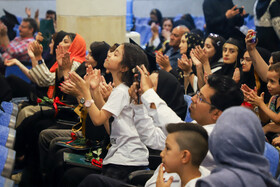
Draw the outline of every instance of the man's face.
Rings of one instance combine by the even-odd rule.
[[[178,48],[180,44],[181,38],[183,34],[183,33],[182,29],[181,29],[177,27],[173,29],[170,37],[170,41],[169,45],[173,47],[174,48]]]
[[[197,121],[198,124],[203,125],[207,125],[213,123],[212,114],[213,110],[211,110],[211,104],[210,97],[211,97],[215,94],[215,90],[212,88],[207,84],[201,88],[200,93],[193,96],[192,98],[192,102],[189,108],[191,117],[192,119]]]
[[[19,27],[19,34],[22,38],[31,37],[33,36],[33,28],[31,28],[29,22],[22,21]]]

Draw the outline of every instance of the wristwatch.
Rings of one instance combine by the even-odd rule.
[[[87,109],[88,108],[94,103],[94,100],[90,99],[92,100],[89,100],[85,101],[84,105]]]
[[[80,104],[84,104],[85,103],[85,99],[82,97],[80,100]]]
[[[43,60],[38,60],[38,64],[42,64],[43,62]]]

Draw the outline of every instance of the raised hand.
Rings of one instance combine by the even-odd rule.
[[[237,5],[234,6],[230,9],[226,11],[225,15],[227,19],[231,19],[232,18],[238,14],[240,13],[238,7],[237,9]]]
[[[163,175],[165,171],[163,171],[163,164],[161,164],[159,170],[157,179],[156,183],[156,187],[170,187],[172,182],[173,182],[173,177],[171,176],[166,183],[164,180]]]
[[[194,52],[194,56],[203,64],[204,64],[208,62],[209,62],[208,59],[208,57],[206,53],[201,47],[202,46],[197,45],[199,46],[196,46],[193,52]]]
[[[35,12],[34,19],[39,19],[39,10],[38,8]]]
[[[61,84],[59,87],[61,90],[63,92],[69,95],[76,96],[74,97],[82,96],[82,95],[79,89],[77,89],[77,87],[72,81],[68,80],[67,80],[62,83]]]
[[[181,59],[178,59],[178,67],[183,71],[186,73],[190,73],[192,70],[192,60],[187,58],[187,57],[184,53],[181,57]]]
[[[190,53],[190,56],[194,65],[197,66],[202,66],[202,64],[196,57],[194,53],[194,49],[192,49]]]
[[[31,42],[33,43],[31,44],[33,48],[33,52],[35,56],[35,58],[37,58],[41,57],[43,50],[43,46],[36,41],[33,41],[35,42]]]
[[[249,30],[248,31],[248,32],[245,38],[246,47],[248,51],[251,51],[255,49],[257,45],[258,41],[257,37],[256,40],[256,42],[252,42],[253,37],[252,39],[253,34],[255,31],[251,29]]]
[[[32,17],[31,16],[31,9],[27,7],[25,8],[25,12],[28,18]]]
[[[56,58],[59,66],[62,66],[62,59],[65,53],[67,52],[62,46],[58,45],[56,51]]]
[[[143,93],[149,89],[153,87],[152,81],[151,80],[149,76],[149,73],[144,65],[141,65],[141,66],[142,67],[136,66],[141,75],[140,86],[140,87],[143,92]]]
[[[91,65],[89,65],[87,69],[87,72],[85,76],[84,75],[84,80],[85,80],[90,89],[90,90],[94,91],[95,89],[99,87],[101,80],[101,71],[97,69],[93,69]]]
[[[235,68],[235,71],[234,71],[232,79],[237,83],[240,81],[240,72],[239,68]]]
[[[168,72],[172,70],[172,68],[170,64],[169,57],[167,55],[163,55],[162,52],[158,52],[156,55],[156,60],[157,64],[161,67],[160,68]]]
[[[87,92],[89,92],[89,84],[87,84],[85,80],[78,75],[75,71],[71,71],[70,73],[69,71],[69,78],[70,80],[76,88],[77,89],[81,92],[81,95],[86,95]]]
[[[105,101],[107,101],[107,100],[110,95],[112,91],[113,87],[111,82],[108,84],[107,84],[105,79],[104,76],[101,76],[101,81],[99,85],[99,89],[102,96]]]
[[[44,38],[41,32],[38,32],[36,36],[36,41],[40,43],[41,42],[45,39]]]
[[[70,52],[66,52],[62,57],[62,61],[61,66],[59,66],[60,69],[66,72],[70,72],[71,70],[71,69],[74,59],[70,60]]]

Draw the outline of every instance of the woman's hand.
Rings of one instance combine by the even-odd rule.
[[[91,65],[90,64],[87,68],[87,72],[85,76],[84,75],[84,79],[86,83],[90,89],[92,91],[93,91],[97,88],[99,87],[101,80],[101,71],[97,69],[93,69]]]
[[[158,65],[159,65],[161,69],[163,69],[168,72],[172,70],[172,68],[170,64],[169,57],[167,55],[163,55],[162,52],[158,52],[156,55],[156,61]]]
[[[4,64],[4,65],[9,66],[17,65],[21,63],[19,60],[15,59],[11,59],[9,60],[5,59]]]
[[[110,95],[112,91],[113,87],[111,82],[108,84],[107,84],[105,79],[104,76],[101,76],[101,81],[99,85],[99,89],[102,96],[105,101],[107,101],[107,100]]]
[[[61,86],[58,87],[62,90],[61,91],[69,95],[71,95],[77,97],[82,96],[81,92],[79,91],[81,90],[78,90],[76,85],[71,81],[69,80],[64,81],[62,84],[61,82]]]
[[[192,60],[187,58],[187,57],[184,53],[181,57],[181,59],[178,59],[178,67],[183,71],[186,73],[190,73],[192,70]]]
[[[207,53],[200,47],[202,46],[196,46],[193,52],[195,57],[203,64],[207,63],[208,62],[208,58]]]
[[[194,53],[195,53],[193,48],[190,53],[190,58],[191,56],[192,62],[193,62],[195,66],[202,66],[202,64],[196,57]]]
[[[56,51],[56,59],[58,63],[59,64],[57,65],[62,67],[62,59],[65,53],[67,52],[62,46],[58,45]]]
[[[44,38],[41,32],[38,32],[36,36],[36,41],[40,43],[41,42],[45,39]]]
[[[33,52],[36,59],[41,58],[41,57],[43,50],[43,46],[36,41],[33,41],[35,42],[31,42],[33,43],[31,44],[33,48]]]
[[[87,84],[87,82],[79,76],[76,72],[72,71],[73,72],[69,72],[69,78],[71,82],[75,85],[76,89],[80,91],[82,96],[86,96],[84,95],[89,94],[90,96],[89,84]]]
[[[240,72],[239,68],[235,68],[235,71],[234,71],[232,79],[237,83],[240,81]]]

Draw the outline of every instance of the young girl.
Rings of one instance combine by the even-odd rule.
[[[130,99],[128,91],[133,82],[133,74],[132,69],[141,64],[147,66],[148,62],[147,58],[143,51],[137,46],[132,44],[124,43],[117,48],[113,53],[109,53],[105,61],[104,66],[107,70],[111,72],[113,79],[114,88],[106,103],[103,100],[98,87],[100,80],[100,72],[96,70],[89,71],[84,80],[75,73],[73,72],[70,73],[70,80],[75,84],[77,89],[81,91],[81,95],[82,97],[80,101],[87,109],[93,123],[97,126],[104,124],[111,116],[115,118],[110,129],[110,140],[112,145],[109,150],[103,162],[103,169],[102,173],[110,177],[122,180],[126,180],[129,173],[136,170],[145,168],[148,164],[148,151],[144,144],[141,142],[133,121],[133,111],[130,105]]]

